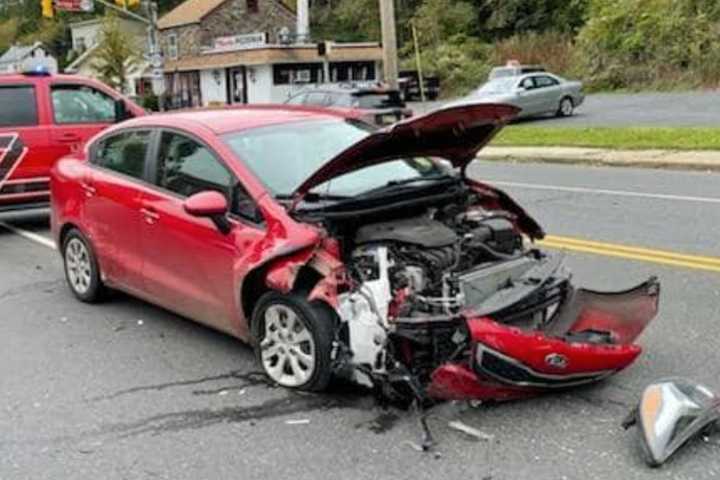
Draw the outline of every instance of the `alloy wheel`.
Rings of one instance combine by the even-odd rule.
[[[73,238],[68,241],[65,251],[65,264],[70,285],[75,292],[80,295],[86,294],[91,286],[92,274],[92,262],[87,247],[82,241],[77,238]]]
[[[566,98],[561,101],[560,109],[563,116],[571,116],[573,112],[573,105],[572,100],[568,99],[570,98]]]
[[[292,308],[278,304],[268,306],[264,313],[264,335],[260,345],[261,360],[265,371],[271,379],[282,386],[291,387],[301,386],[310,381],[315,369],[315,345],[313,337],[305,323]]]

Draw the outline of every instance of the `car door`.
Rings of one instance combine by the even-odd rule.
[[[47,177],[54,158],[49,150],[49,137],[43,121],[41,105],[42,91],[30,82],[0,83],[0,208],[28,199],[39,191],[47,195]]]
[[[146,189],[143,199],[142,246],[145,258],[143,270],[147,294],[156,302],[169,309],[216,328],[232,333],[237,333],[236,321],[238,317],[234,279],[234,266],[243,245],[253,245],[264,237],[264,230],[255,213],[254,203],[223,160],[206,144],[199,139],[185,132],[166,130],[160,134],[153,170],[155,188]],[[225,234],[209,218],[199,218],[185,213],[183,201],[194,194],[209,190],[218,191],[227,197],[230,208],[229,221],[232,228]]]
[[[85,193],[83,224],[97,253],[102,273],[111,286],[120,286],[134,293],[142,293],[142,258],[139,239],[142,203],[142,184],[148,176],[147,166],[153,132],[148,129],[131,129],[113,133],[99,139],[91,146],[88,173],[82,181],[82,187]]]
[[[541,111],[541,102],[535,86],[534,77],[528,76],[519,81],[517,99],[516,105],[522,108],[521,116],[536,115]]]
[[[535,87],[535,91],[538,92],[539,106],[539,113],[555,113],[558,109],[562,94],[559,82],[555,79],[547,75],[538,75],[534,77]]]
[[[78,83],[64,83],[51,83],[49,92],[52,111],[52,124],[50,130],[51,140],[56,150],[55,154],[57,158],[77,150],[88,140],[99,132],[113,124],[116,120],[115,113],[115,98],[89,85]]]

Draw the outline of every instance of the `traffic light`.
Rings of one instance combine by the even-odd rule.
[[[41,0],[41,2],[42,16],[46,18],[53,18],[54,16],[53,0]]]

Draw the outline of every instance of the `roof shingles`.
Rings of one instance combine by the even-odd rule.
[[[200,22],[204,17],[228,0],[186,0],[161,18],[158,22],[158,28],[162,30]]]

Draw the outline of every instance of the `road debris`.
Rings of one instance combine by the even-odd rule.
[[[701,435],[706,443],[710,442],[709,434],[720,423],[720,398],[705,386],[682,378],[669,378],[652,383],[644,389],[639,404],[631,410],[622,423],[622,427],[626,429],[636,425],[638,430],[638,437],[645,462],[651,467],[658,467],[664,463],[681,447],[688,444],[691,438]]]
[[[296,419],[294,420],[286,420],[285,423],[287,425],[303,425],[310,424],[310,419]]]
[[[465,434],[478,440],[489,441],[493,439],[494,435],[485,433],[458,420],[448,422],[448,426],[453,429],[461,432]]]
[[[414,450],[420,452],[425,452],[426,450],[419,444],[415,442],[408,440],[402,443],[405,444],[409,446]]]

